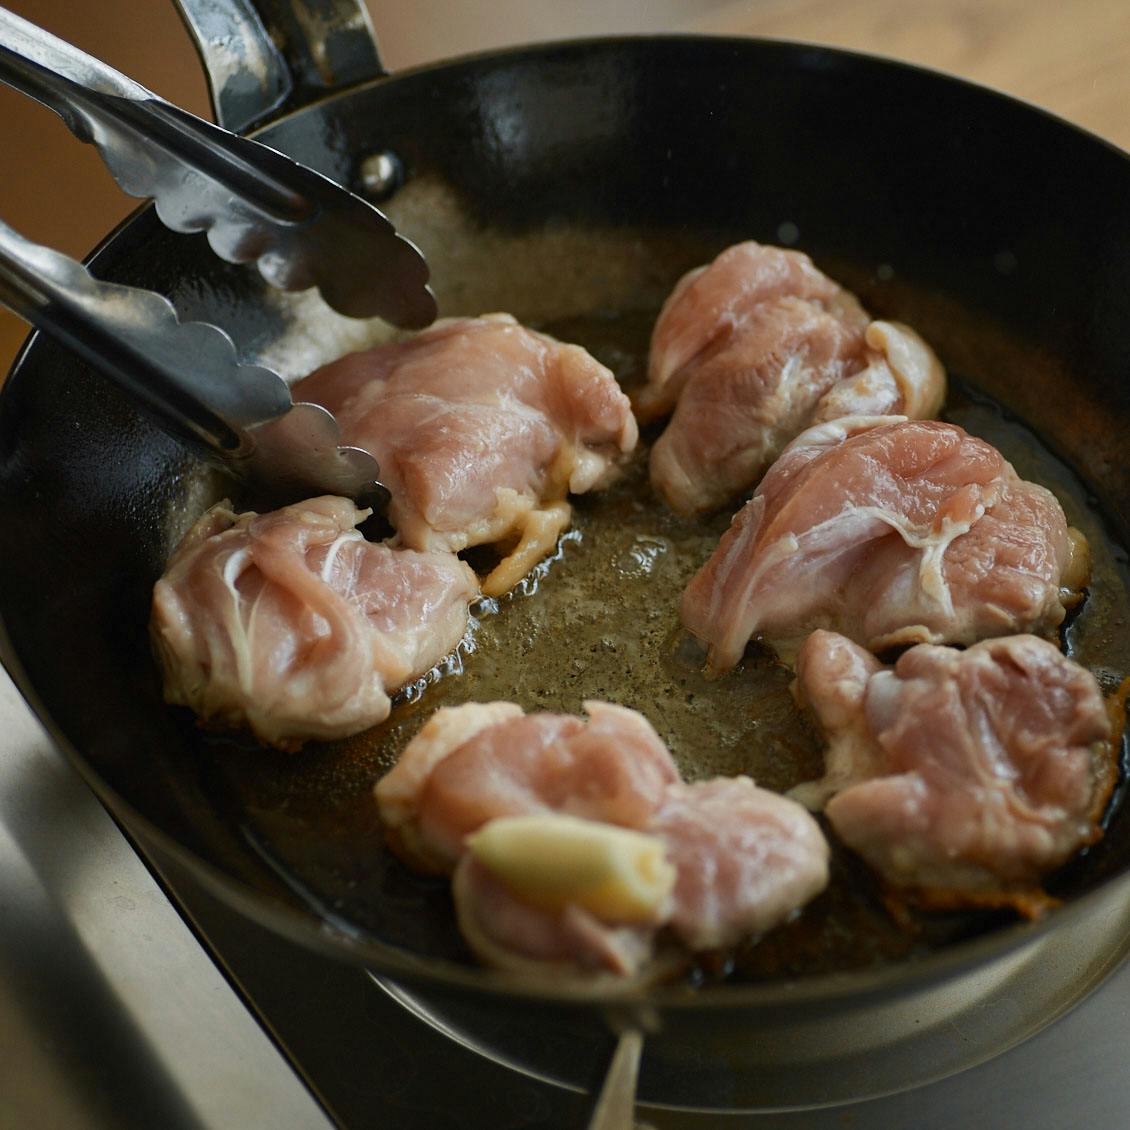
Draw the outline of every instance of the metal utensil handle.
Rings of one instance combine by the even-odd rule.
[[[73,350],[136,398],[168,431],[226,459],[237,458],[254,447],[245,428],[281,415],[291,407],[290,392],[282,378],[266,368],[239,364],[231,338],[216,327],[205,323],[180,323],[171,302],[153,292],[97,281],[80,262],[28,240],[0,222],[0,302]]]
[[[230,191],[283,220],[300,220],[312,210],[309,204],[292,190],[261,173],[237,152],[224,151],[222,131],[211,135],[200,130],[198,120],[176,109],[130,78],[7,10],[0,7],[0,79],[56,112],[77,138],[97,145],[116,180],[127,193],[137,196],[156,196],[161,175],[156,169],[159,159],[144,161],[145,150],[162,151],[191,168],[208,165],[208,172]]]
[[[428,268],[419,253],[377,209],[319,173],[266,146],[234,134],[171,105],[99,61],[6,10],[0,9],[0,78],[56,111],[80,140],[93,142],[118,184],[130,195],[153,198],[160,221],[176,232],[205,232],[215,253],[231,263],[255,262],[268,283],[283,290],[317,287],[327,302],[341,313],[359,318],[379,315],[403,327],[420,328],[435,318],[435,300],[427,288]]]
[[[261,120],[295,110],[332,91],[384,75],[373,30],[364,0],[175,0],[205,67],[216,122],[229,129],[241,132]]]
[[[0,78],[55,111],[79,139],[96,145],[121,188],[133,196],[160,198],[200,187],[192,183],[194,173],[216,183],[222,190],[239,198],[228,205],[231,212],[260,211],[277,221],[297,223],[315,211],[314,204],[286,183],[285,172],[275,177],[259,158],[261,148],[237,138],[169,104],[113,68],[11,12],[0,7]],[[164,220],[177,230],[196,230],[216,206],[198,206],[194,217],[183,216],[184,205],[166,198]]]
[[[636,1125],[634,1115],[638,1075],[644,1040],[641,1030],[629,1028],[620,1035],[600,1093],[588,1124],[588,1130],[633,1130]]]
[[[75,133],[82,126],[69,121],[69,88],[131,99],[143,99],[150,96],[145,88],[112,68],[6,9],[0,8],[0,55],[12,72],[11,82],[61,115]]]

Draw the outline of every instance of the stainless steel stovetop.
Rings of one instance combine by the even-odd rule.
[[[189,883],[166,862],[158,864],[183,917],[122,833],[49,740],[0,672],[0,1127],[78,1128],[268,1128],[380,1127],[384,1130],[493,1130],[584,1127],[592,1099],[584,1093],[549,1084],[496,1061],[407,1011],[364,972],[311,954],[243,920]],[[659,1130],[737,1126],[761,1130],[1020,1128],[1031,1130],[1125,1126],[1130,1090],[1123,1049],[1130,1032],[1130,968],[1127,964],[1074,1011],[1014,1050],[948,1079],[891,1097],[832,1108],[728,1117],[642,1108],[639,1116]]]

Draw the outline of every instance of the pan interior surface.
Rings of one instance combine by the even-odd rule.
[[[268,128],[262,139],[351,184],[365,155],[389,148],[402,159],[408,177],[388,211],[428,257],[444,314],[503,310],[589,347],[627,383],[639,378],[651,318],[678,275],[740,237],[798,244],[873,311],[914,324],[957,377],[949,417],[1000,446],[1022,474],[1049,485],[1096,548],[1096,585],[1066,636],[1073,653],[1110,689],[1130,671],[1126,569],[1130,408],[1123,346],[1130,313],[1130,161],[1092,139],[1023,106],[950,80],[875,60],[783,44],[671,40],[567,45],[421,70],[331,100]],[[724,690],[705,688],[676,625],[673,600],[728,518],[693,528],[648,504],[640,455],[619,488],[579,503],[577,526],[542,579],[497,611],[485,608],[462,667],[403,704],[383,728],[291,758],[197,730],[188,717],[164,707],[146,638],[149,591],[179,531],[225,488],[73,358],[40,339],[23,355],[0,401],[0,518],[11,535],[0,568],[6,663],[89,774],[190,857],[210,882],[255,913],[276,906],[303,932],[387,971],[466,985],[477,983],[454,929],[445,884],[413,878],[383,850],[369,790],[404,740],[445,697],[516,697],[525,707],[576,710],[582,697],[606,695],[643,710],[672,742],[688,776],[743,771],[778,789],[817,772],[818,746],[787,698],[787,674],[756,654]],[[339,321],[312,299],[280,300],[247,271],[215,262],[200,239],[171,236],[144,212],[104,247],[95,262],[100,276],[169,293],[182,316],[221,323],[249,356],[264,356],[294,374],[388,331]],[[729,975],[747,989],[855,971],[872,991],[911,962],[923,971],[952,949],[989,954],[1016,944],[1007,922],[991,915],[921,916],[912,932],[893,928],[866,876],[842,855],[839,883],[816,911],[739,956]],[[1072,899],[1125,872],[1130,856],[1126,822],[1115,815],[1105,840],[1054,882],[1056,892]],[[533,660],[536,640],[562,634],[578,646]],[[680,735],[709,734],[709,750]]]
[[[680,519],[655,500],[646,475],[650,428],[621,480],[609,490],[575,500],[575,522],[554,555],[508,597],[475,605],[474,623],[458,653],[403,693],[389,721],[346,741],[310,748],[296,758],[265,750],[230,735],[199,735],[195,759],[206,794],[303,900],[348,925],[418,953],[455,962],[470,961],[456,930],[447,882],[413,877],[385,847],[371,789],[434,710],[469,700],[515,700],[525,709],[581,713],[586,698],[605,699],[643,711],[667,743],[687,780],[743,773],[779,793],[821,774],[822,760],[819,736],[790,694],[791,672],[766,651],[751,650],[738,670],[719,680],[704,676],[702,652],[678,622],[679,595],[729,523],[728,509],[703,518]],[[670,238],[561,227],[510,239],[497,253],[498,282],[479,270],[480,293],[469,307],[439,295],[451,312],[506,308],[562,338],[585,346],[631,389],[645,373],[648,336],[663,292],[681,269],[654,270],[683,250]],[[909,914],[909,923],[892,917],[871,874],[833,839],[833,883],[797,919],[736,954],[724,977],[747,982],[868,968],[918,958],[1011,921],[1003,912]],[[957,369],[944,416],[996,445],[1022,474],[1052,488],[1094,549],[1094,577],[1087,605],[1070,622],[1065,639],[1074,657],[1096,671],[1109,693],[1130,673],[1130,643],[1110,627],[1130,620],[1130,602],[1115,544],[1081,480],[1026,426]],[[882,289],[850,264],[839,264],[831,273],[852,281],[868,307],[917,324],[950,357],[977,353],[990,339],[1014,377],[1033,373],[1041,360],[956,308],[933,315],[929,298],[890,282]],[[541,270],[554,279],[581,256],[604,263],[616,284],[596,301],[576,288],[542,308],[489,290],[510,288],[511,274]],[[465,221],[455,240],[470,255],[480,242],[499,243],[496,232],[480,235]],[[1091,882],[1111,846],[1091,852],[1074,886]],[[455,213],[434,186],[421,186],[434,218]],[[542,321],[537,315],[572,301],[593,312]],[[308,339],[310,310],[292,332]],[[538,303],[546,301],[535,277],[527,282]],[[690,252],[693,262],[712,253],[700,247]],[[639,245],[649,249],[646,262],[633,254]],[[286,335],[274,348],[286,353]]]

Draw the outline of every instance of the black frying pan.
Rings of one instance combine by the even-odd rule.
[[[1113,543],[1130,544],[1130,361],[1130,160],[1117,150],[1039,111],[950,78],[849,53],[786,43],[685,38],[591,41],[493,54],[359,83],[331,94],[296,38],[283,39],[295,75],[287,112],[256,135],[343,183],[359,188],[363,158],[388,151],[400,162],[403,182],[386,207],[429,257],[444,313],[505,308],[543,324],[616,305],[655,306],[680,272],[738,238],[791,239],[861,292],[873,311],[915,322],[950,365],[1030,425],[1098,499]],[[445,998],[541,1009],[582,1026],[594,1005],[625,1022],[663,1028],[648,1046],[677,1060],[694,1044],[701,1064],[680,1085],[708,1087],[711,1057],[724,1057],[748,1074],[748,1087],[717,1102],[737,1106],[837,1098],[804,1064],[820,1061],[816,1050],[911,1000],[930,1010],[1050,931],[1086,951],[1088,978],[1122,955],[1118,942],[1090,936],[1087,925],[1130,899],[1130,835],[1116,812],[1104,849],[1065,881],[1066,906],[1039,925],[1005,925],[912,961],[825,976],[637,992],[615,1001],[549,986],[531,990],[459,960],[435,892],[418,895],[394,866],[387,869],[387,914],[358,925],[297,887],[217,796],[191,723],[163,705],[145,634],[150,589],[167,555],[177,514],[203,505],[198,464],[78,361],[38,335],[25,347],[0,397],[0,611],[4,663],[63,748],[120,820],[230,902],[293,938]],[[183,317],[219,322],[249,354],[276,342],[292,317],[251,271],[219,263],[201,238],[170,235],[144,207],[100,248],[91,261],[98,276],[167,293]],[[1128,662],[1121,623],[1103,625],[1113,670]],[[225,103],[245,119],[266,103],[244,89]],[[862,1087],[899,1085],[878,1074]]]

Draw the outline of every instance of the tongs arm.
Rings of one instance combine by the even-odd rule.
[[[367,452],[339,445],[341,439],[333,416],[317,405],[293,404],[288,386],[278,374],[262,366],[239,363],[231,338],[209,323],[180,323],[171,302],[156,293],[96,280],[84,266],[63,254],[31,242],[0,222],[0,301],[80,355],[138,400],[166,431],[188,441],[240,476],[257,481],[277,497],[301,497],[330,492],[356,498],[366,505],[380,505],[387,496],[377,480],[378,466]]]
[[[403,327],[421,327],[435,318],[435,301],[427,287],[428,269],[421,255],[377,209],[327,178],[264,145],[236,135],[173,106],[109,66],[0,7],[0,79],[56,111],[79,140],[94,143],[116,181],[130,196],[153,197],[160,220],[177,232],[205,231],[216,254],[231,262],[255,261],[269,284],[288,290],[317,286],[330,305],[353,317],[381,316]]]

